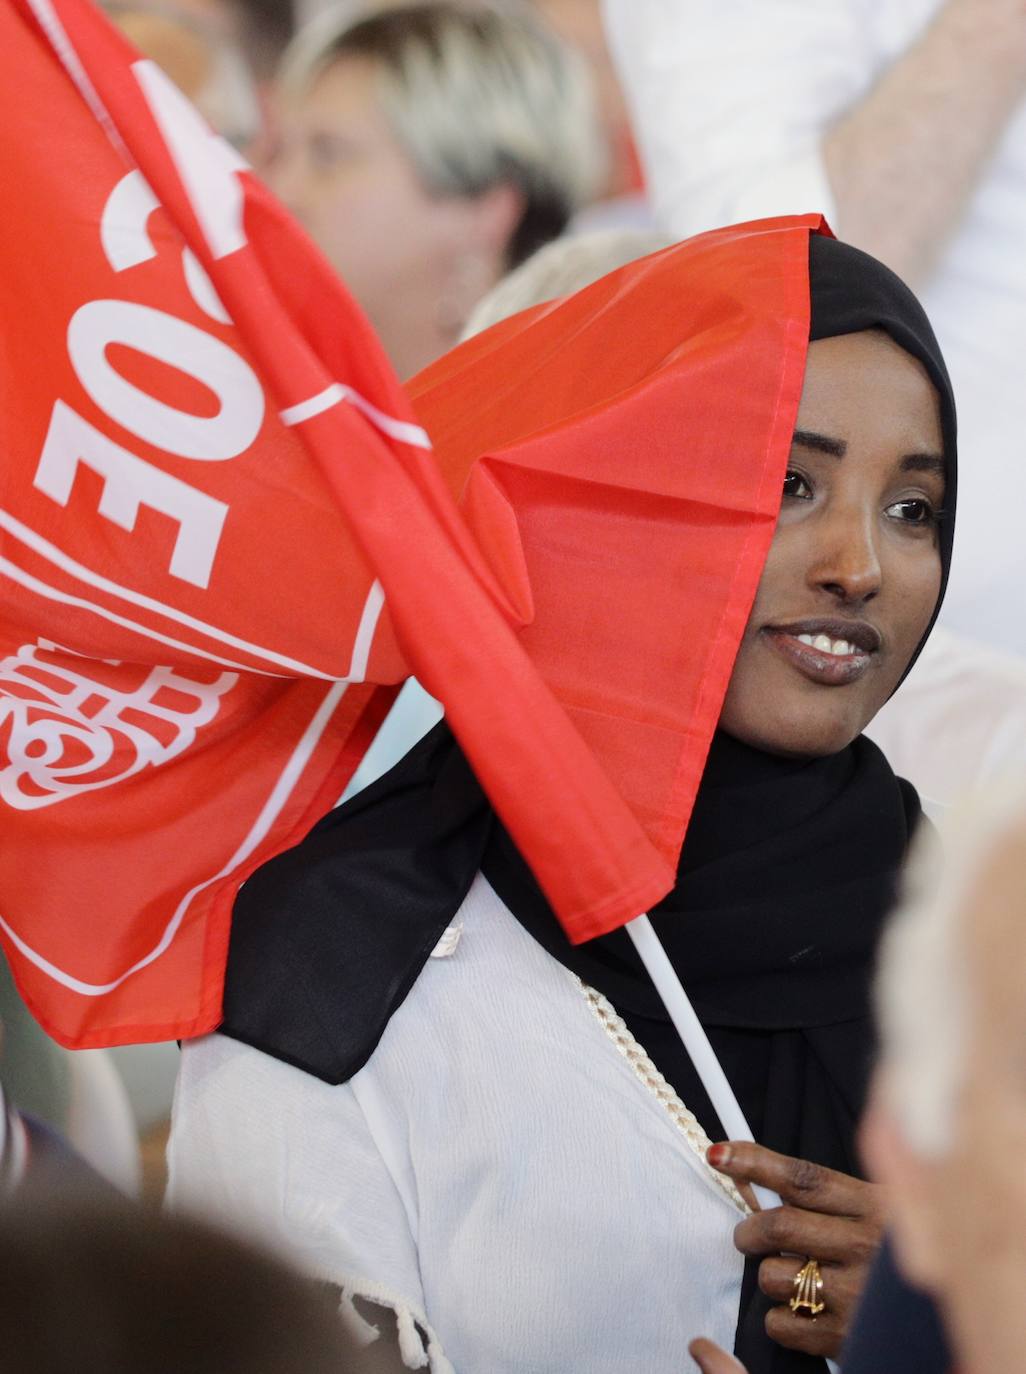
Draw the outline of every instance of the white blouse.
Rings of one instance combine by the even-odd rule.
[[[171,1205],[259,1236],[343,1291],[343,1314],[368,1341],[375,1335],[351,1305],[359,1295],[396,1310],[405,1365],[461,1374],[678,1373],[687,1367],[687,1342],[700,1333],[732,1348],[744,1262],[731,1242],[744,1205],[731,1184],[706,1165],[704,1133],[605,1000],[554,960],[526,933],[479,874],[457,918],[389,1024],[369,1063],[347,1084],[335,1087],[218,1034],[185,1046],[169,1147]]]

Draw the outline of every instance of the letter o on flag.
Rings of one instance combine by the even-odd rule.
[[[210,461],[233,459],[252,445],[263,423],[265,399],[260,381],[244,359],[226,344],[195,326],[157,309],[135,302],[109,299],[89,302],[75,312],[68,326],[68,351],[78,378],[92,399],[108,416],[145,442],[182,457]],[[180,410],[151,396],[121,376],[107,359],[106,348],[119,343],[182,371],[214,392],[220,403],[218,414],[207,418]]]

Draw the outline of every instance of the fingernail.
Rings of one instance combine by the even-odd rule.
[[[715,1169],[722,1169],[729,1165],[732,1153],[730,1145],[725,1143],[719,1143],[711,1146],[707,1152],[707,1160]]]

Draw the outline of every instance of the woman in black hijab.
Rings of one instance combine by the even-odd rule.
[[[859,1176],[855,1130],[864,1105],[873,1043],[868,997],[876,943],[909,841],[921,817],[915,788],[894,776],[878,748],[860,734],[838,751],[828,737],[815,757],[814,720],[802,719],[793,757],[781,752],[781,729],[766,749],[758,747],[769,708],[766,677],[755,664],[750,677],[759,698],[747,711],[737,704],[739,673],[763,630],[758,596],[682,850],[676,887],[651,914],[656,933],[681,977],[758,1142],[777,1154]],[[930,621],[900,676],[906,676],[936,620],[950,565],[956,480],[954,403],[943,359],[922,309],[899,280],[874,259],[838,241],[814,235],[810,242],[811,342],[879,330],[921,365],[937,392],[943,449],[903,456],[907,471],[931,475],[943,498],[926,529],[938,552],[940,581]],[[714,1139],[724,1139],[717,1113],[625,931],[571,946],[502,826],[495,825],[481,866],[498,894],[547,950],[607,997]],[[777,1305],[771,1331],[812,1336],[786,1308],[796,1267],[789,1259],[764,1266],[762,1281],[773,1295],[758,1292],[759,1266],[755,1258],[747,1265],[736,1349],[752,1374],[812,1369],[817,1363],[767,1348],[762,1331],[768,1311]],[[786,1166],[748,1172],[753,1151],[735,1148],[732,1176],[784,1191],[789,1181]],[[838,585],[828,611],[838,637],[853,611],[877,598],[876,582],[852,596]],[[784,1238],[753,1221],[738,1240],[756,1257],[789,1248]],[[813,452],[822,466],[844,460],[798,428],[795,461]],[[822,1320],[809,1344],[835,1354],[837,1346]],[[823,1179],[807,1170],[800,1174],[806,1208]],[[792,466],[784,486],[796,495],[805,478]],[[813,617],[795,633],[823,633]],[[755,717],[756,735],[745,742],[745,725]]]
[[[893,273],[858,251],[816,234],[810,240],[811,328],[806,380],[779,522],[708,757],[673,889],[650,916],[695,1006],[760,1145],[712,1156],[725,1174],[777,1188],[792,1205],[743,1220],[736,1235],[747,1255],[734,1347],[752,1374],[807,1374],[835,1354],[880,1228],[878,1199],[859,1175],[854,1138],[872,1055],[868,986],[876,942],[911,835],[920,820],[918,798],[860,731],[910,668],[937,616],[950,563],[955,487],[955,422],[950,386],[935,339],[919,304]],[[222,1033],[333,1083],[347,1083],[366,1065],[480,872],[531,940],[606,999],[712,1140],[723,1135],[709,1099],[625,933],[572,947],[443,723],[385,778],[324,820],[307,840],[254,875],[237,901]],[[814,1322],[788,1305],[806,1255],[821,1261],[823,1313]]]

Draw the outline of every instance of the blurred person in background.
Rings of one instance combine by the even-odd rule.
[[[597,187],[595,203],[584,208],[574,220],[574,232],[619,227],[648,228],[651,224],[651,213],[644,193],[642,172],[625,99],[606,39],[600,0],[529,0],[529,5],[550,28],[585,58],[592,76],[606,151],[606,174],[603,184]]]
[[[284,52],[294,36],[297,25],[297,12],[295,0],[235,0],[239,17],[239,35],[246,57],[261,89],[266,90],[273,82]]]
[[[1026,1307],[1021,1300],[1026,1263],[1026,1068],[1026,943],[1022,936],[1026,904],[1026,795],[1020,782],[992,788],[960,805],[943,830],[943,847],[930,832],[919,842],[907,885],[909,894],[884,937],[876,992],[883,1051],[861,1140],[874,1176],[887,1185],[896,1253],[902,1274],[937,1301],[955,1351],[954,1363],[962,1374],[1022,1374],[1026,1369]],[[848,1374],[948,1374],[953,1362],[935,1344],[930,1356],[920,1344],[921,1331],[931,1320],[922,1302],[895,1269],[885,1269],[869,1287],[842,1363]],[[704,1340],[693,1351],[704,1374],[736,1374],[742,1366]]]
[[[368,315],[400,375],[409,377],[456,343],[473,306],[506,272],[563,231],[576,209],[588,200],[601,175],[602,155],[590,86],[581,60],[532,19],[489,7],[439,1],[325,15],[298,36],[282,65],[283,141],[267,179],[315,238]]]
[[[530,307],[571,295],[619,268],[670,246],[672,241],[667,235],[651,229],[614,229],[610,228],[564,238],[543,247],[526,262],[505,277],[476,307],[467,323],[463,337],[469,338]]]
[[[123,1200],[124,1194],[86,1160],[61,1133],[45,1121],[19,1110],[0,1080],[0,1214],[14,1196],[52,1197],[56,1194],[66,1198],[84,1196]],[[5,1256],[0,1247],[0,1289],[6,1281]],[[0,1350],[4,1349],[4,1336],[0,1331]],[[5,1368],[0,1357],[0,1369]]]
[[[873,733],[897,770],[914,781],[927,802],[948,804],[969,787],[986,784],[1000,767],[1026,766],[1026,663],[1026,620],[1018,590],[1026,577],[1026,548],[1018,528],[1026,501],[1026,391],[1019,376],[1026,349],[1026,13],[1022,0],[825,0],[811,7],[796,0],[738,0],[726,6],[690,0],[604,0],[609,37],[631,107],[657,222],[676,236],[762,215],[821,210],[839,236],[878,257],[918,287],[947,357],[958,400],[960,445],[965,458],[959,504],[959,546],[942,623],[904,689],[874,724]]]
[[[140,1184],[139,1146],[128,1097],[110,1051],[99,1049],[74,1052],[61,1047],[36,1023],[23,1002],[4,956],[0,953],[0,1104],[6,1101],[6,1127],[0,1122],[0,1159],[21,1161],[13,1171],[20,1179],[24,1174],[43,1175],[52,1184],[102,1179],[126,1195],[135,1196]]]
[[[62,1196],[89,1194],[104,1198],[118,1197],[109,1181],[93,1168],[68,1142],[63,1133],[46,1120],[22,1110],[8,1088],[6,1066],[0,1065],[5,1070],[0,1080],[0,1215],[15,1196],[49,1197],[59,1190]],[[3,1285],[5,1255],[0,1245],[0,1289]],[[0,1021],[0,1054],[5,1049],[5,1027]],[[51,1108],[57,1104],[50,1090],[42,1098]],[[37,1053],[32,1056],[46,1068],[45,1058]],[[0,1350],[4,1349],[4,1335],[0,1332]]]
[[[259,175],[277,153],[279,136],[278,109],[276,77],[283,56],[298,27],[296,0],[235,0],[240,46],[253,76],[260,113],[260,125],[257,135],[246,144],[245,155]]]
[[[959,807],[944,830],[945,852],[927,835],[912,871],[910,898],[885,938],[877,995],[884,1050],[863,1138],[864,1151],[875,1175],[890,1187],[897,1257],[907,1276],[939,1302],[963,1374],[1022,1374],[1026,1369],[1026,1304],[1021,1300],[1026,1272],[1026,972],[1026,792],[1018,775],[1016,783],[992,788]]]
[[[280,1262],[196,1221],[163,1217],[103,1199],[64,1199],[60,1206],[38,1198],[6,1205],[0,1212],[0,1369],[21,1374],[267,1374],[389,1374],[377,1351],[365,1356],[336,1320],[337,1294],[286,1269]]]
[[[898,771],[915,783],[932,815],[955,803],[968,790],[984,787],[1017,769],[1026,775],[1026,657],[987,647],[939,626],[934,639],[900,691],[871,724],[868,732]]]

